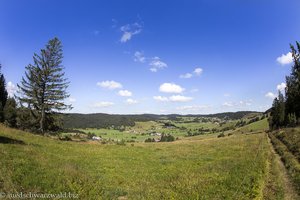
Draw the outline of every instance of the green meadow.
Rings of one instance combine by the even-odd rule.
[[[284,191],[280,181],[269,180],[271,157],[271,146],[267,136],[263,131],[245,134],[236,133],[232,135],[220,138],[215,134],[188,137],[169,143],[146,143],[142,142],[136,143],[128,143],[124,145],[110,144],[103,144],[96,142],[83,142],[61,141],[54,137],[45,137],[36,135],[18,130],[7,128],[1,125],[0,130],[1,141],[0,146],[0,190],[6,193],[19,192],[54,193],[67,192],[78,194],[81,199],[261,199],[269,193],[266,189],[266,185],[271,184],[277,190],[282,192],[275,193],[274,197],[284,196]],[[119,134],[112,132],[108,134]]]

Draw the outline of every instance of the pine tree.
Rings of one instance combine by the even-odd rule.
[[[3,122],[4,120],[4,115],[3,110],[6,104],[6,102],[8,97],[8,93],[6,89],[6,84],[4,76],[1,72],[1,67],[2,67],[0,63],[0,121]]]
[[[20,94],[18,98],[21,104],[25,104],[29,108],[32,112],[33,117],[38,121],[39,125],[39,130],[43,133],[49,126],[45,127],[47,123],[47,117],[58,111],[66,110],[67,109],[71,109],[71,105],[64,104],[64,98],[70,97],[66,90],[69,84],[69,83],[65,77],[64,68],[62,64],[63,54],[62,49],[62,45],[58,38],[54,38],[48,42],[45,48],[40,51],[40,55],[34,54],[33,58],[34,64],[29,64],[26,68],[25,77],[23,77],[20,86],[18,83],[18,87],[20,91]]]
[[[17,119],[17,104],[14,98],[8,98],[6,104],[4,108],[4,114],[5,122],[8,126],[12,127],[16,127]]]
[[[290,75],[286,77],[286,86],[287,84],[286,91],[286,116],[287,116],[294,113],[299,120],[300,116],[300,46],[299,42],[296,42],[297,50],[296,49],[293,45],[290,45],[294,63],[292,67],[292,71]]]

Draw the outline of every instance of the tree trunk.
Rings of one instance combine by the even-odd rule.
[[[46,109],[42,108],[41,113],[40,126],[40,130],[42,134],[44,134],[44,130],[45,116],[45,110]]]

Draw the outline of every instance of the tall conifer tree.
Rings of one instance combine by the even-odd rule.
[[[70,109],[72,105],[68,105],[63,102],[65,98],[70,97],[66,90],[69,84],[69,83],[65,77],[64,68],[62,62],[63,56],[62,45],[58,38],[55,38],[50,40],[44,49],[41,49],[40,54],[34,54],[33,59],[33,64],[29,64],[26,68],[25,77],[23,77],[20,86],[18,83],[18,87],[20,91],[20,94],[18,98],[21,103],[27,105],[35,114],[33,115],[39,123],[39,128],[42,133],[47,129],[46,124],[47,116],[49,116],[55,112]]]

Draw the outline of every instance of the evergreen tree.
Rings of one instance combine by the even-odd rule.
[[[277,108],[278,112],[278,125],[281,127],[285,125],[285,99],[283,95],[279,90],[278,92],[278,110]]]
[[[278,97],[274,99],[271,111],[271,116],[269,120],[269,124],[271,128],[272,129],[276,129],[285,126],[286,121],[285,120],[285,100],[283,95],[279,90],[278,92]]]
[[[290,114],[295,114],[297,119],[299,119],[300,117],[300,46],[299,42],[296,42],[297,49],[292,45],[290,45],[294,63],[292,67],[292,71],[290,75],[286,77],[286,86],[287,84],[286,91],[286,117]]]
[[[1,72],[1,63],[0,66],[0,121],[3,122],[4,120],[4,115],[3,110],[6,104],[7,98],[8,98],[8,94],[6,88],[6,84],[4,76]]]
[[[4,108],[4,114],[5,122],[8,126],[12,127],[16,127],[17,119],[17,104],[14,98],[8,98],[6,104]]]
[[[65,77],[64,68],[62,64],[63,55],[61,43],[58,38],[54,38],[48,42],[45,48],[40,51],[40,55],[34,54],[33,58],[34,64],[29,64],[26,68],[25,77],[23,77],[20,86],[18,83],[18,87],[20,91],[20,94],[18,98],[21,104],[25,104],[31,111],[33,117],[38,121],[39,125],[39,129],[42,133],[50,127],[47,122],[48,116],[51,116],[55,112],[64,110],[71,109],[71,105],[66,105],[63,100],[69,96],[66,90],[69,84],[69,83]]]

